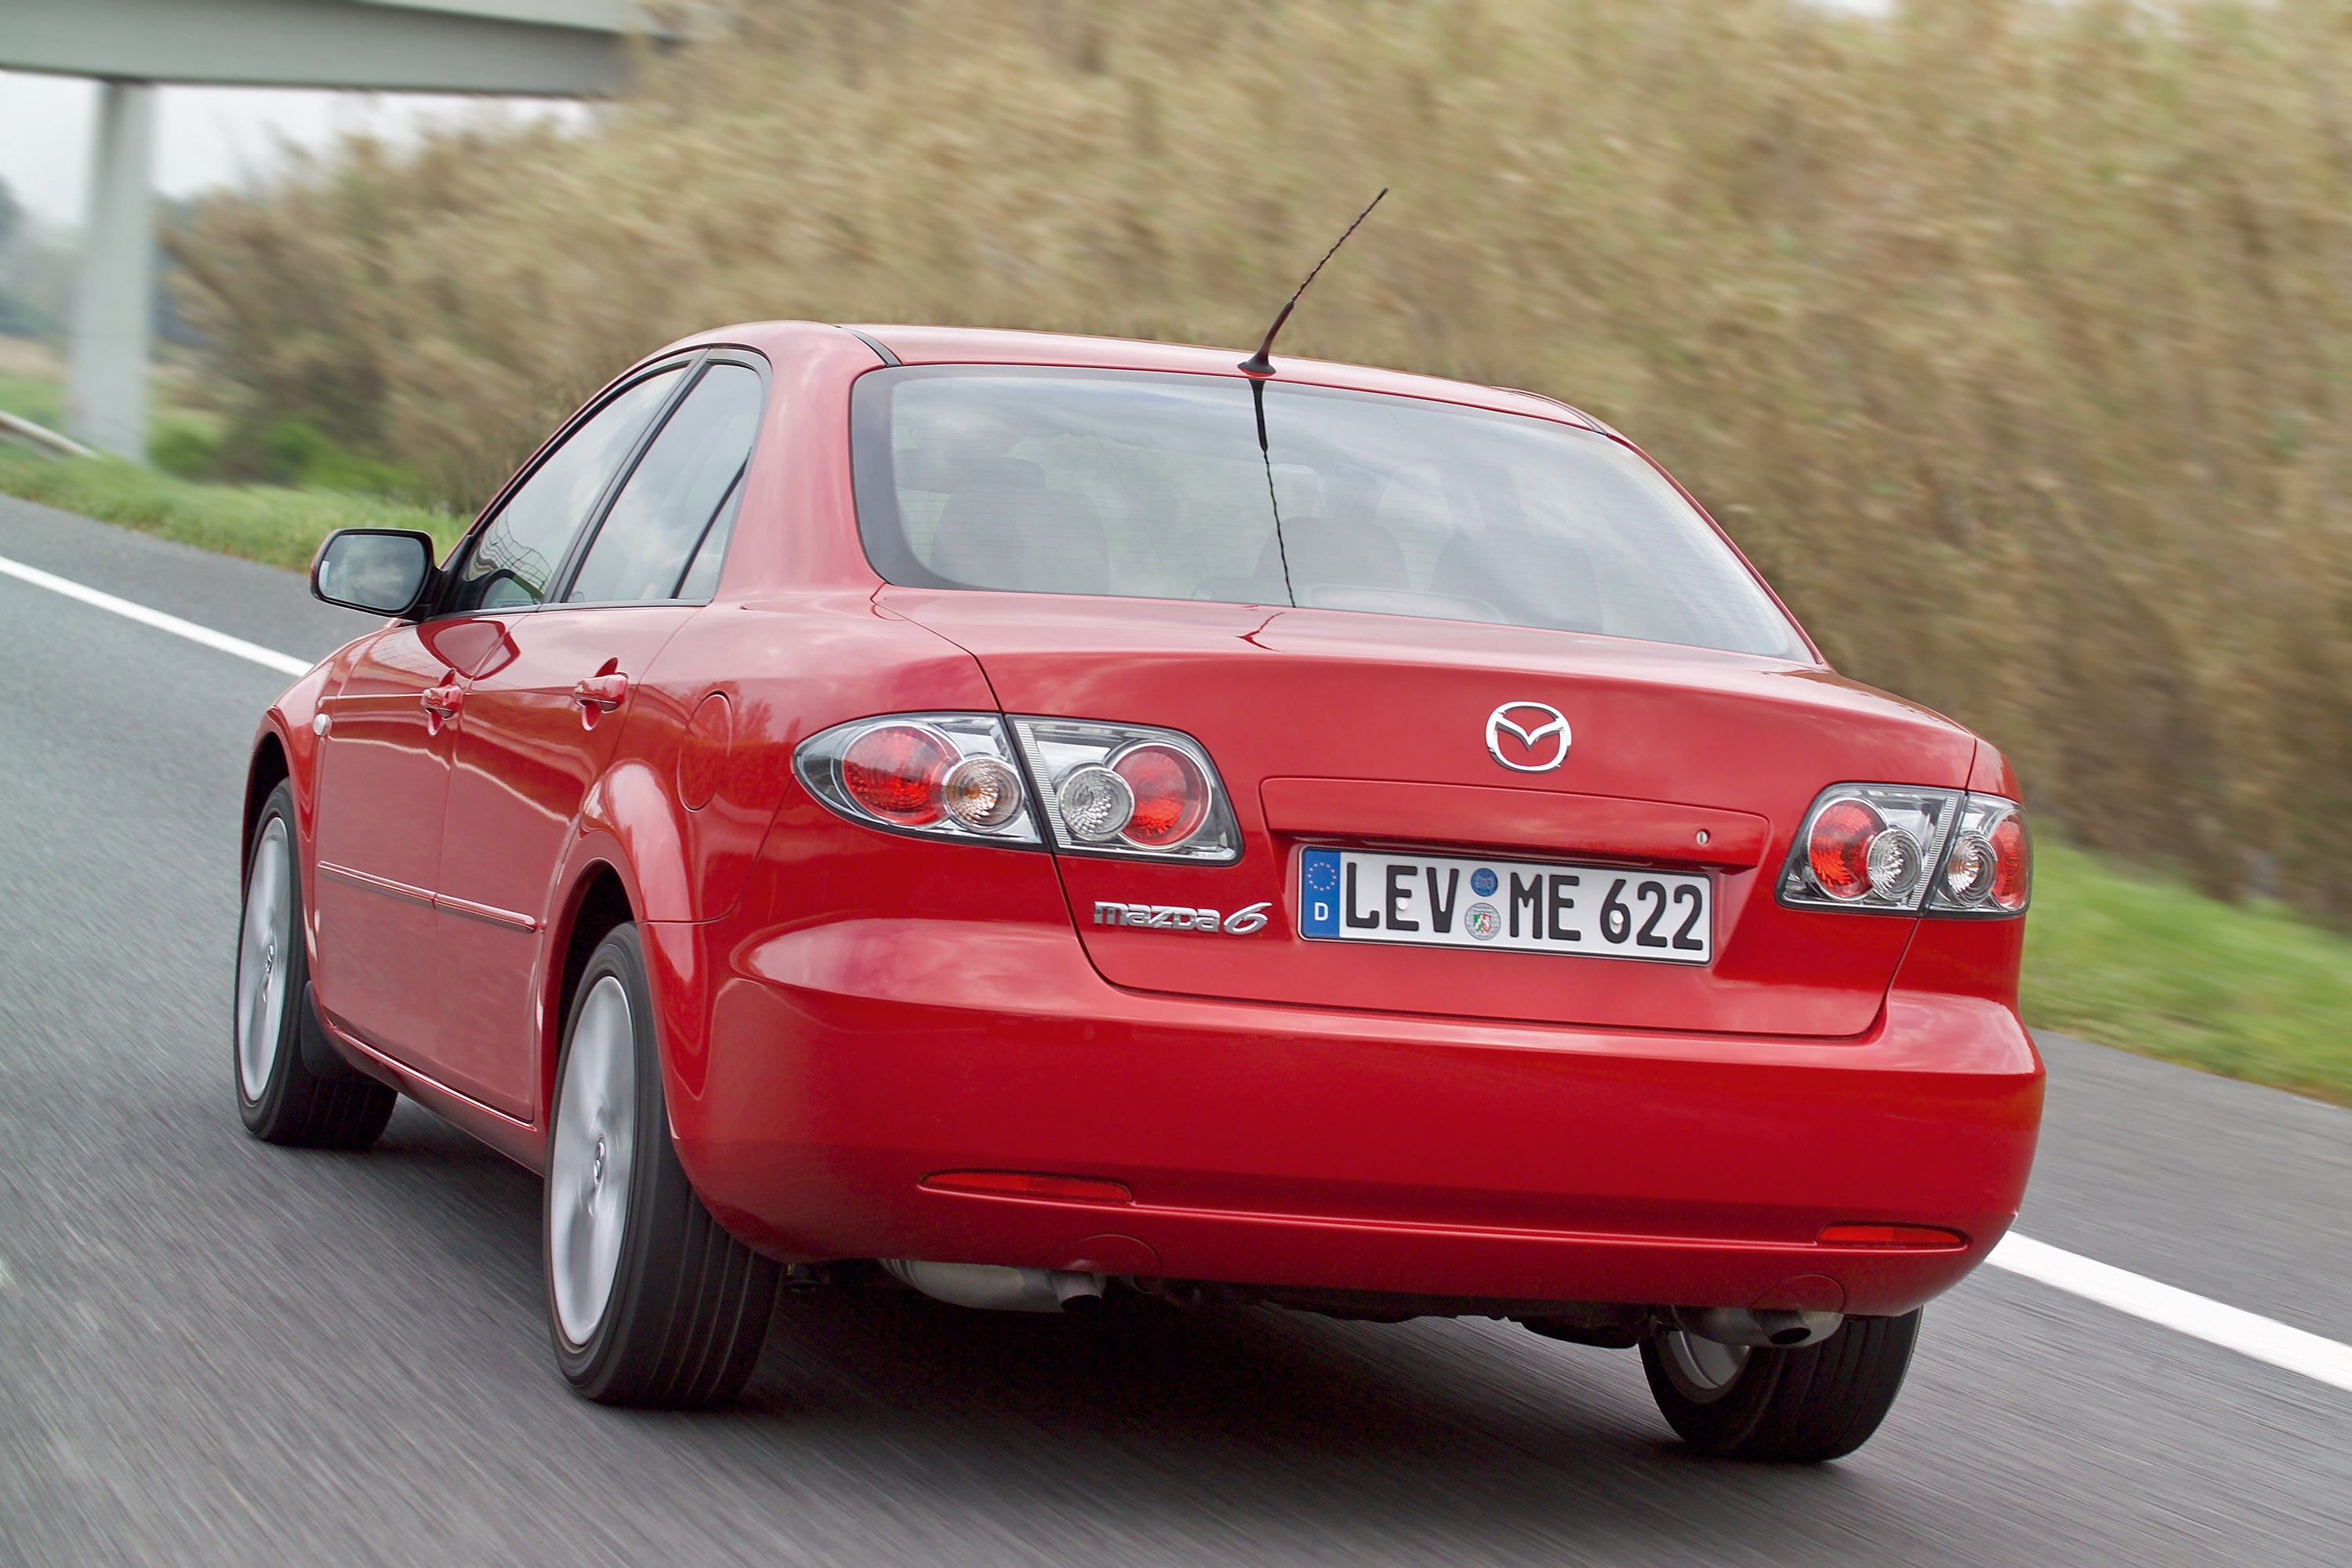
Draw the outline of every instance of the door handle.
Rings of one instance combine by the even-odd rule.
[[[450,683],[425,688],[419,700],[423,708],[438,720],[446,720],[457,714],[462,706],[463,689],[459,684]]]
[[[614,710],[625,701],[629,688],[628,679],[625,674],[613,673],[581,679],[572,689],[572,700],[585,710],[593,709],[607,712]]]

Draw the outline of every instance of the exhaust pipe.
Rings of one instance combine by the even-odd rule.
[[[1793,1349],[1817,1343],[1837,1331],[1843,1320],[1839,1312],[1718,1308],[1701,1309],[1677,1308],[1668,1311],[1674,1326],[1685,1332],[1720,1343],[1769,1349]]]
[[[951,1304],[981,1310],[1041,1312],[1085,1311],[1098,1304],[1108,1278],[1106,1274],[904,1259],[881,1259],[882,1268],[898,1279],[927,1296]]]

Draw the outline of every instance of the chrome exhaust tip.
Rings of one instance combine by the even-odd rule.
[[[1843,1321],[1839,1312],[1720,1308],[1675,1308],[1668,1312],[1675,1327],[1687,1333],[1721,1343],[1768,1349],[1794,1349],[1820,1342],[1837,1331]]]
[[[1099,1305],[1108,1275],[979,1264],[950,1263],[905,1259],[881,1259],[881,1268],[903,1283],[934,1300],[978,1310],[1043,1312],[1087,1311]]]

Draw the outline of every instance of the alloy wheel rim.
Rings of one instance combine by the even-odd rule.
[[[1751,1353],[1749,1346],[1726,1344],[1675,1330],[1660,1335],[1661,1354],[1669,1380],[1685,1397],[1700,1404],[1713,1403],[1727,1394],[1746,1367]]]
[[[570,1343],[583,1346],[597,1331],[609,1301],[624,1237],[636,1131],[635,1026],[626,991],[617,976],[607,974],[597,980],[583,1004],[566,1059],[548,1173],[548,1247],[558,1327]]]
[[[285,819],[274,815],[268,822],[256,852],[240,928],[236,980],[236,1043],[240,1087],[247,1102],[258,1102],[267,1089],[275,1068],[283,1034],[292,931],[292,868]]]

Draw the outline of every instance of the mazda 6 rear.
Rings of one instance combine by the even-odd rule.
[[[2040,1073],[2012,1004],[2030,857],[2013,782],[1994,752],[1949,721],[1835,676],[1710,521],[1643,453],[1574,411],[1454,387],[1403,396],[1309,370],[1297,379],[953,361],[864,374],[849,400],[859,541],[883,584],[872,603],[971,654],[987,682],[987,705],[856,714],[797,746],[800,784],[835,823],[909,840],[889,864],[936,864],[979,893],[1021,881],[1064,906],[1076,944],[969,910],[935,923],[832,921],[774,939],[799,984],[780,986],[812,1020],[865,997],[801,1062],[838,1140],[793,1150],[803,1184],[773,1237],[796,1252],[829,1252],[887,1205],[894,1277],[952,1300],[1052,1309],[1123,1287],[1183,1304],[1255,1301],[1378,1316],[1477,1311],[1582,1343],[1639,1345],[1668,1419],[1710,1451],[1819,1458],[1860,1443],[1894,1397],[1926,1301],[1979,1261],[2012,1216],[2030,1158]],[[864,1054],[867,1071],[845,1082],[817,1054]]]
[[[1369,1318],[1485,1314],[1581,1344],[1636,1348],[1666,1419],[1704,1452],[1811,1460],[1849,1452],[1875,1428],[1899,1387],[1927,1302],[1979,1263],[2013,1218],[2032,1156],[2042,1072],[2014,1004],[2032,855],[2015,779],[1995,751],[1943,717],[1838,676],[1698,505],[1644,455],[1599,421],[1531,395],[1300,361],[1255,371],[1214,352],[1001,333],[797,326],[714,337],[779,366],[713,601],[663,634],[580,816],[551,889],[540,963],[552,1040],[536,1129],[550,1166],[560,1360],[595,1397],[707,1396],[728,1379],[599,1370],[594,1335],[645,1289],[626,1224],[595,1243],[595,1194],[671,1170],[743,1256],[803,1284],[914,1289],[966,1306],[1057,1312],[1276,1306]],[[608,960],[579,933],[595,854],[621,868],[630,945]]]

